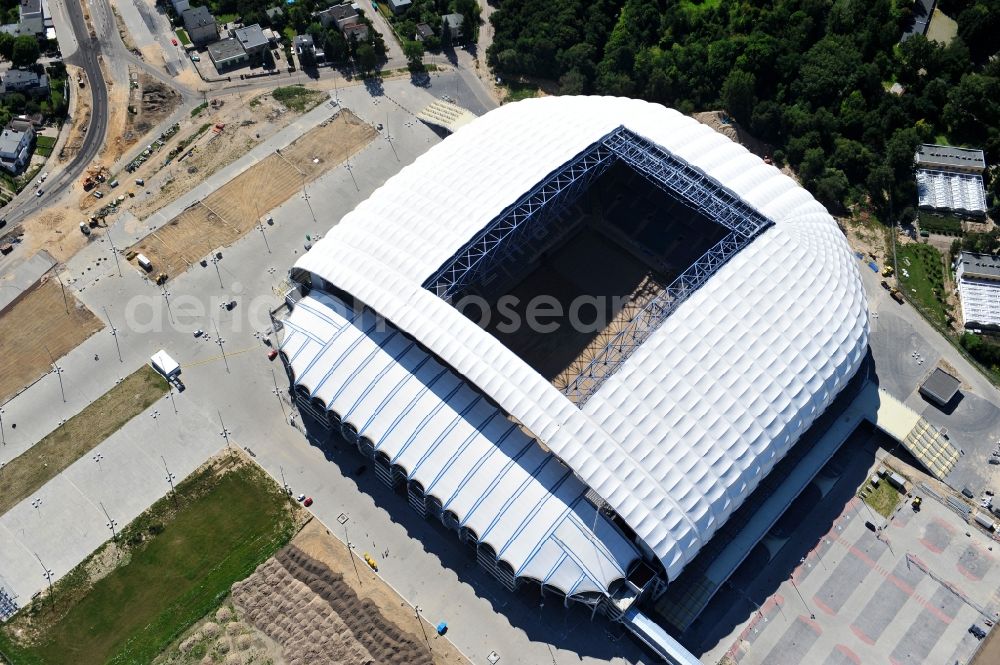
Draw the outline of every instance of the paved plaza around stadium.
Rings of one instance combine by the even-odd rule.
[[[858,431],[799,500],[806,505],[794,507],[736,573],[701,621],[719,620],[718,626],[703,626],[706,637],[716,627],[732,627],[731,619],[744,618],[703,655],[704,662],[717,662],[726,654],[742,665],[794,665],[801,663],[843,665],[875,662],[906,663],[967,663],[979,643],[967,630],[974,622],[985,628],[983,620],[1000,611],[1000,545],[974,526],[963,524],[956,513],[938,501],[926,496],[920,512],[914,512],[905,500],[888,522],[852,495],[859,482],[863,482],[876,445],[892,444],[883,437]],[[877,535],[864,525],[867,520],[884,529]],[[766,564],[768,548],[777,554]]]

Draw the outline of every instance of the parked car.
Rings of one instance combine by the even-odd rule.
[[[36,197],[40,197],[42,196],[44,192],[43,189],[39,188],[40,189],[37,189],[35,193]]]
[[[198,54],[194,54],[191,56],[191,60],[195,62],[200,62],[200,56],[196,55]]]
[[[178,42],[176,38],[171,38],[171,42],[173,46],[177,46],[178,44]]]
[[[304,506],[307,507],[311,506],[313,502],[313,500],[311,497],[307,497],[303,503]]]
[[[277,357],[278,353],[275,349],[270,349],[267,355],[267,356],[270,361],[272,361]]]

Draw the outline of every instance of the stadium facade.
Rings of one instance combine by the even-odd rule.
[[[639,600],[660,594],[851,380],[867,350],[867,306],[856,264],[841,232],[826,210],[795,182],[724,136],[673,110],[635,99],[559,96],[504,106],[465,126],[401,171],[345,217],[297,263],[290,274],[298,287],[280,347],[299,407],[325,426],[338,429],[421,514],[438,518],[474,551],[480,563],[511,589],[528,583],[635,625]],[[533,332],[500,333],[462,309],[470,297],[494,307],[503,293],[530,297],[553,292],[558,303],[588,295],[623,295],[599,330],[553,337]]]

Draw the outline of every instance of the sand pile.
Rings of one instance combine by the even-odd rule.
[[[293,546],[289,546],[263,564],[248,578],[232,586],[232,597],[243,619],[281,645],[286,661],[291,665],[322,663],[346,663],[361,665],[432,665],[433,660],[426,647],[384,617],[372,600],[359,598],[342,576]]]

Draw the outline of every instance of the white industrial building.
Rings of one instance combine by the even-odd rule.
[[[988,209],[982,175],[986,167],[984,153],[980,150],[933,144],[921,144],[915,154],[916,176],[919,208],[940,212],[951,212],[976,217],[983,217]]]
[[[1000,256],[967,252],[961,252],[956,261],[956,276],[962,309],[963,320],[967,327],[986,326],[1000,326]]]
[[[295,265],[290,276],[299,287],[284,325],[281,352],[301,411],[342,433],[421,514],[437,517],[475,550],[479,562],[510,588],[529,584],[622,622],[669,660],[686,663],[684,652],[639,611],[644,602],[661,594],[855,375],[867,351],[867,305],[856,262],[834,220],[809,193],[744,148],[687,116],[646,101],[596,97],[549,97],[506,105],[464,126],[407,167],[346,216]],[[548,368],[548,344],[539,332],[505,334],[479,325],[459,308],[466,297],[496,298],[502,289],[550,288],[557,270],[590,284],[613,280],[618,260],[631,271],[628,305],[613,311],[610,324],[579,342],[571,359]]]

